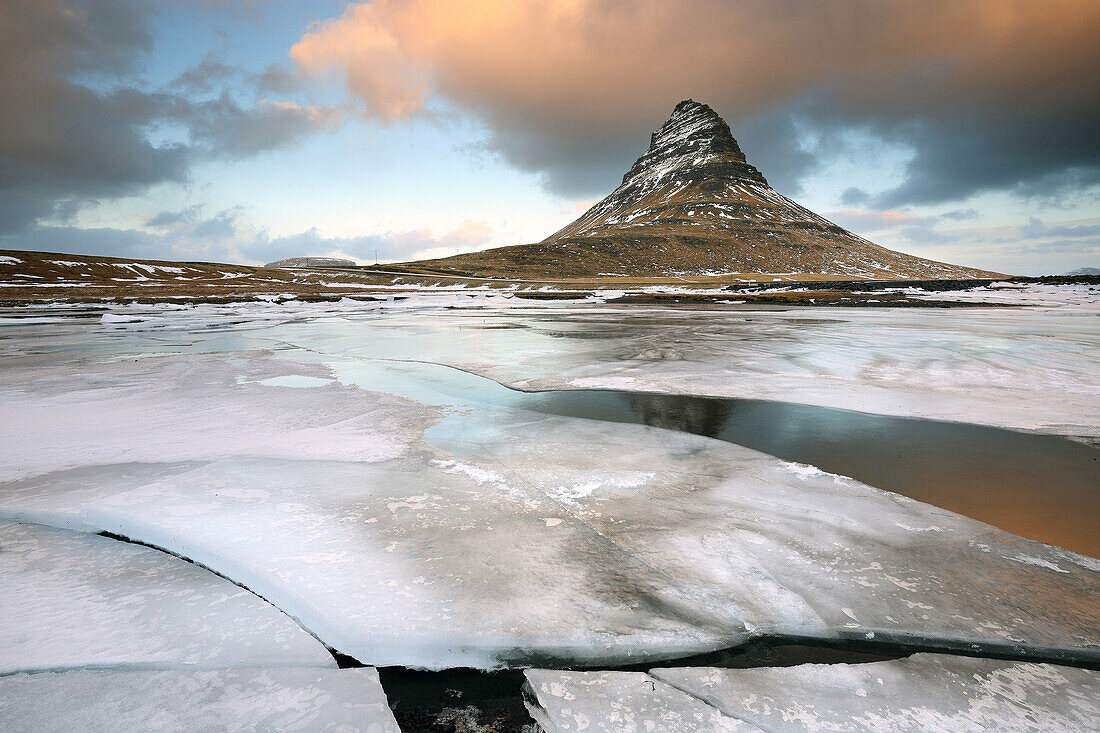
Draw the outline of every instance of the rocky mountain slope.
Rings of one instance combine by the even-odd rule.
[[[620,186],[576,220],[538,244],[505,247],[414,264],[423,268],[484,276],[525,277],[649,276],[715,273],[812,273],[860,278],[972,278],[997,274],[920,258],[883,248],[836,225],[773,190],[761,172],[748,163],[725,121],[707,105],[688,100],[678,104],[669,119],[653,134],[649,148],[626,173]]]

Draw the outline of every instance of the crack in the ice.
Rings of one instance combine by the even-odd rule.
[[[664,680],[653,676],[651,672],[647,672],[646,676],[657,683],[666,685],[670,688],[685,695],[717,713],[723,717],[732,720],[737,720],[758,728],[767,733],[783,733],[782,729],[773,729],[760,722],[741,717],[728,713],[704,698],[695,693],[683,688],[668,680]]]
[[[241,582],[203,563],[164,547],[141,540],[101,529],[97,534],[104,537],[118,541],[143,546],[166,554],[201,568],[257,597],[293,621],[305,632],[311,636],[327,650],[341,668],[348,666],[365,666],[353,657],[339,651],[332,647],[302,621],[279,606],[263,595]],[[355,665],[345,661],[350,659]]]

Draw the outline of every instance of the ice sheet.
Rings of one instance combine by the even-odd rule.
[[[528,688],[526,704],[531,715],[546,733],[566,733],[572,731],[587,731],[611,733],[697,733],[726,731],[734,733],[762,733],[761,729],[749,723],[725,715],[717,709],[641,672],[574,672],[532,669],[525,672]]]
[[[1100,437],[1100,380],[1095,365],[1100,358],[1100,290],[1093,286],[1035,286],[1024,290],[1006,289],[950,295],[1026,305],[1030,307],[986,309],[761,308],[727,309],[683,309],[590,303],[543,304],[518,298],[414,295],[399,301],[376,303],[292,304],[259,303],[233,306],[199,306],[181,312],[135,308],[112,311],[120,318],[143,318],[141,322],[99,326],[98,339],[112,335],[149,349],[168,334],[187,333],[187,348],[200,350],[295,344],[334,358],[380,357],[451,364],[527,389],[607,387],[649,391],[780,400],[884,414],[951,420],[1069,435]]]
[[[304,389],[247,382],[270,371],[306,374],[317,365],[258,353],[148,358],[56,378],[44,367],[32,379],[59,386],[28,391],[46,413],[53,409],[52,431],[13,437],[26,447],[5,460],[19,474],[21,456],[31,456],[35,474],[51,461],[59,469],[0,485],[0,516],[129,536],[195,559],[266,597],[333,648],[374,665],[490,667],[549,658],[595,662],[662,658],[731,646],[763,633],[1019,647],[1048,654],[1097,655],[1100,596],[1096,561],[1014,536],[930,506],[720,441],[656,428],[553,416],[479,402],[473,378],[448,369],[342,361],[329,367],[344,383]],[[222,439],[236,427],[237,413],[207,410],[220,391],[246,389],[256,414],[277,415],[294,406],[298,418],[327,425],[326,439],[341,450],[372,430],[403,449],[385,461],[368,448],[358,460],[328,461],[327,445],[281,438],[295,423],[259,424],[247,443]],[[203,432],[133,420],[95,430],[61,414],[92,414],[103,404],[118,415],[141,415],[151,396],[174,424],[202,414]],[[138,436],[147,461],[164,451],[174,462],[121,462],[64,469],[70,458],[58,445],[99,461],[125,461]],[[318,394],[316,406],[292,401],[301,394]],[[347,418],[349,405],[370,419]],[[287,455],[272,458],[273,443]]]
[[[365,733],[400,733],[373,668],[326,670],[298,668],[252,668],[208,671],[138,671],[86,670],[0,676],[0,719],[7,730],[53,732],[78,731],[112,733],[119,731],[361,731]]]
[[[131,466],[125,479],[112,476],[114,467],[47,476],[6,486],[4,513],[84,529],[104,528],[182,553],[246,585],[297,619],[330,646],[370,664],[440,668],[454,666],[495,667],[502,662],[541,658],[622,659],[699,651],[728,643],[731,631],[695,609],[695,601],[661,574],[566,516],[552,501],[498,491],[421,458],[380,467],[365,464],[244,459],[178,466],[174,475]],[[546,518],[564,520],[549,528]]]
[[[174,349],[193,352],[298,346],[331,358],[387,358],[453,364],[528,389],[599,387],[780,400],[893,415],[944,419],[1068,435],[1100,437],[1100,380],[1095,365],[1100,358],[1100,288],[1035,286],[1025,291],[997,289],[984,296],[1043,306],[988,309],[926,309],[806,308],[684,309],[587,303],[548,304],[508,297],[416,294],[392,302],[288,303],[112,308],[110,315],[135,322],[67,324],[4,323],[16,338],[0,345],[0,355],[32,362],[84,353],[144,353]]]
[[[847,396],[873,391],[860,363],[895,344],[897,373],[918,374],[941,358],[960,364],[1005,362],[1049,397],[1040,375],[1055,372],[1081,390],[1096,373],[1086,357],[1095,327],[1075,310],[1053,310],[1067,321],[1020,320],[1002,312],[947,311],[940,336],[926,325],[929,314],[825,312],[709,312],[591,307],[441,309],[412,300],[390,310],[341,303],[133,310],[150,318],[135,323],[4,326],[15,335],[0,344],[0,441],[13,448],[1,457],[0,516],[130,536],[196,559],[268,598],[332,647],[372,664],[487,667],[546,659],[621,662],[663,658],[734,645],[761,634],[880,639],[1094,658],[1100,649],[1100,568],[1094,560],[1007,534],[941,510],[726,443],[656,428],[545,415],[482,394],[478,378],[405,361],[455,363],[477,370],[569,383],[587,369],[653,386],[660,369],[679,369],[683,384],[704,392],[714,383],[765,392],[795,383],[776,374],[798,367],[803,385],[816,384],[815,357],[846,366]],[[932,385],[955,385],[919,403],[968,404],[955,377]],[[628,378],[615,363],[632,362]]]
[[[314,364],[287,365],[261,353],[241,358],[218,353],[109,362],[70,368],[39,369],[17,384],[0,385],[0,428],[9,454],[0,460],[0,480],[61,468],[128,462],[155,463],[244,455],[277,458],[379,461],[397,457],[409,448],[411,426],[415,435],[432,419],[433,411],[393,397],[364,394],[361,390],[332,383],[304,388],[299,384],[320,384],[328,371]]]
[[[1096,312],[1100,304],[1100,286],[1086,283],[1055,285],[1051,284],[1031,283],[993,282],[987,286],[961,291],[928,292],[917,289],[906,289],[909,293],[918,298],[967,302],[979,302],[1018,305],[1052,307],[1071,307]]]
[[[86,666],[140,668],[275,666],[336,667],[333,658],[322,645],[281,612],[263,600],[200,567],[149,548],[94,535],[27,524],[0,522],[0,669],[0,674]]]
[[[700,668],[653,669],[649,675],[732,717],[753,723],[768,731],[919,731],[966,732],[978,730],[1034,732],[1093,730],[1100,719],[1100,672],[1063,666],[920,653],[909,658],[864,664],[804,665],[782,668],[734,669]],[[578,685],[562,683],[570,692]],[[553,673],[543,673],[544,678],[553,679]],[[538,700],[550,699],[544,692]]]
[[[531,325],[556,340],[557,351],[526,350],[522,359],[489,361],[458,357],[451,363],[523,389],[602,388],[777,400],[890,415],[949,420],[1077,436],[1100,437],[1100,377],[1095,366],[1100,359],[1100,322],[1094,309],[1068,308],[965,310],[790,309],[785,311],[656,313],[652,310],[596,315]]]
[[[589,304],[539,304],[519,299],[416,296],[380,307],[334,305],[285,311],[240,306],[234,315],[250,321],[254,338],[293,343],[334,356],[373,356],[449,363],[528,389],[597,387],[780,400],[893,415],[927,417],[1070,435],[1100,436],[1100,379],[1094,366],[1100,358],[1100,289],[1095,286],[1031,286],[1022,290],[1001,288],[949,296],[1029,306],[1020,308],[966,309],[773,308],[689,309]],[[370,327],[370,339],[349,323]],[[262,324],[275,322],[274,333],[265,333]]]

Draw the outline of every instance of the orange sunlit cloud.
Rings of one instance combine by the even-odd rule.
[[[400,120],[423,110],[430,94],[437,93],[461,105],[484,111],[507,105],[522,116],[582,117],[610,122],[637,115],[660,116],[675,100],[692,95],[722,106],[735,116],[749,115],[823,84],[841,84],[849,103],[859,105],[880,97],[901,75],[930,61],[939,63],[944,82],[929,92],[1045,96],[1064,93],[1067,79],[1075,79],[1097,59],[1089,39],[1100,24],[1100,3],[1077,0],[983,2],[979,0],[908,3],[862,0],[836,3],[740,2],[709,0],[613,2],[605,0],[483,0],[458,4],[441,0],[379,0],[350,6],[341,18],[315,26],[292,48],[291,57],[306,73],[343,72],[349,89],[364,101],[367,115],[385,121]]]

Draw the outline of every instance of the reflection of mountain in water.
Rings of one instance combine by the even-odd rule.
[[[628,395],[628,402],[632,410],[640,417],[643,424],[662,428],[677,430],[711,437],[715,437],[720,434],[731,412],[729,401],[685,396],[636,393]]]

